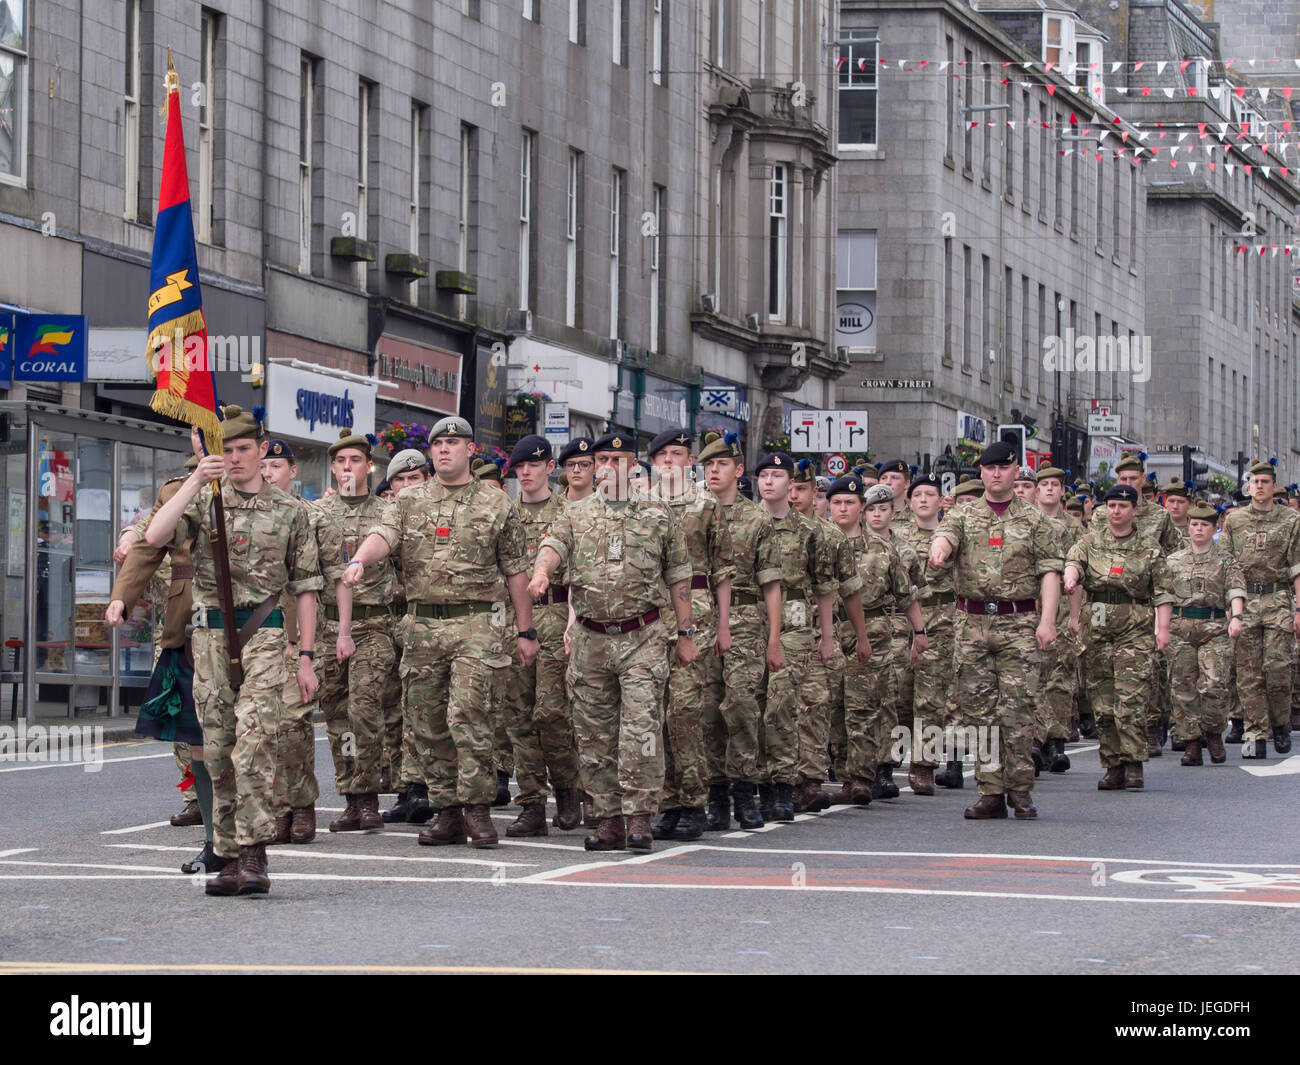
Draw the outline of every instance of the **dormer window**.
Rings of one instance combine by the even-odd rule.
[[[1080,92],[1086,94],[1089,99],[1097,103],[1104,103],[1103,64],[1103,42],[1099,39],[1080,36],[1075,44],[1075,68],[1072,80]]]
[[[1075,61],[1074,21],[1069,15],[1057,14],[1045,14],[1043,25],[1043,61],[1051,69],[1066,72]]]

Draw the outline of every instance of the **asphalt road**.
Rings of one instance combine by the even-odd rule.
[[[177,867],[201,846],[201,830],[171,828],[164,819],[179,808],[169,745],[128,741],[105,744],[100,772],[64,764],[0,762],[0,972],[317,971],[608,971],[794,973],[1294,973],[1300,970],[1293,931],[1300,900],[1300,871],[1295,812],[1298,758],[1243,763],[1233,746],[1224,766],[1183,769],[1170,751],[1148,764],[1145,793],[1098,793],[1095,746],[1071,745],[1074,768],[1063,776],[1042,775],[1035,788],[1038,821],[966,822],[961,815],[975,788],[873,803],[869,809],[839,808],[753,833],[709,834],[695,843],[658,843],[653,855],[587,854],[580,830],[527,841],[505,841],[504,828],[517,810],[493,811],[504,840],[495,850],[419,847],[415,827],[391,826],[385,833],[330,835],[323,827],[342,803],[324,778],[316,843],[270,848],[271,893],[268,897],[212,899]],[[328,746],[318,725],[318,771],[330,779]]]

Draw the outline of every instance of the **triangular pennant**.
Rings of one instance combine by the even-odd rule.
[[[1137,61],[1134,66],[1133,74],[1139,72],[1145,64],[1145,61]]]
[[[1151,87],[1143,87],[1139,89],[1141,96],[1149,96],[1151,93]]]
[[[1200,121],[1197,126],[1199,137],[1204,138],[1207,134],[1206,123]]]
[[[1194,175],[1196,168],[1199,164],[1190,161],[1185,165],[1187,165],[1190,173]]]
[[[1123,66],[1123,62],[1111,62],[1111,68],[1110,72],[1113,74],[1118,73],[1119,69]]]
[[[1253,171],[1253,165],[1243,164],[1242,169],[1247,175],[1251,175]]]
[[[1053,97],[1056,90],[1056,86],[1052,83],[1048,83],[1045,87],[1048,95]]]
[[[1241,86],[1234,86],[1233,90],[1235,94],[1239,98],[1243,98],[1247,87]]]
[[[1229,163],[1225,163],[1224,166],[1226,172],[1230,177],[1233,176],[1235,170],[1236,164]]]
[[[1266,103],[1270,90],[1266,87],[1260,87],[1258,90],[1260,94],[1261,101]]]
[[[1175,90],[1171,87],[1166,87],[1162,89],[1162,91],[1166,98],[1172,98]]]
[[[1291,100],[1292,88],[1290,87],[1286,87],[1279,90],[1288,102]],[[1288,123],[1284,123],[1284,125],[1289,125],[1289,121]]]
[[[1185,59],[1180,62],[1179,67],[1180,73],[1185,73],[1188,66],[1191,64],[1192,60],[1188,59]]]
[[[1268,166],[1262,166],[1261,169],[1263,175],[1266,179],[1269,178],[1272,167]]]
[[[1167,65],[1167,61],[1157,61],[1156,66],[1157,75],[1162,75],[1165,67]]]
[[[950,61],[946,60],[942,60],[939,64],[939,69],[942,73],[949,65]]]
[[[1178,134],[1178,142],[1181,144],[1185,139],[1191,135],[1189,131],[1185,131]]]

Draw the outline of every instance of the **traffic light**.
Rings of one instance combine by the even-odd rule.
[[[1026,441],[1028,437],[1028,430],[1024,424],[1016,423],[1012,424],[999,424],[998,429],[998,440],[1009,444],[1016,450],[1016,461],[1019,466],[1026,466]]]
[[[1207,460],[1195,457],[1199,449],[1196,445],[1184,444],[1182,448],[1183,470],[1183,482],[1191,482],[1199,491],[1208,487],[1208,477],[1209,473]]]

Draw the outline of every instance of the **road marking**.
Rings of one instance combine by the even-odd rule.
[[[1241,765],[1237,767],[1254,776],[1261,777],[1269,777],[1291,775],[1300,773],[1300,758],[1290,756],[1275,764],[1262,766]]]
[[[0,773],[10,773],[14,772],[58,768],[83,768],[87,766],[99,766],[143,760],[166,758],[173,758],[171,751],[155,754],[128,756],[123,758],[42,763],[9,767],[0,769]]]
[[[162,963],[66,962],[20,961],[0,961],[0,973],[31,975],[51,974],[136,973],[176,972],[181,973],[287,973],[427,974],[596,975],[693,975],[686,971],[646,970],[625,970],[606,968],[581,968],[502,966],[354,965],[288,965],[271,962],[264,965],[203,963],[189,964]]]
[[[354,861],[441,863],[473,865],[491,868],[535,868],[537,863],[513,862],[471,858],[445,857],[432,855],[406,856],[386,856],[329,852],[283,847],[272,847],[267,850],[267,856],[314,858]],[[106,844],[105,847],[174,852],[190,852],[194,847],[124,844]]]
[[[170,826],[170,820],[155,822],[123,828],[102,831],[101,834],[126,834],[166,826]]]
[[[38,848],[31,847],[27,848],[17,848],[1,851],[0,852],[0,859],[23,853],[35,852]]]

